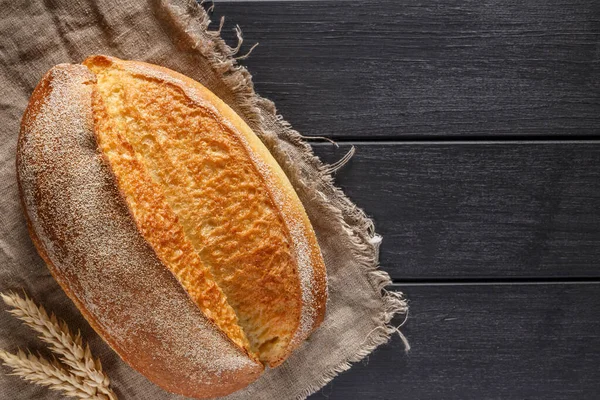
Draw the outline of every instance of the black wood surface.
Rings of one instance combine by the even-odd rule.
[[[313,147],[329,163],[338,159],[354,144],[358,153],[335,177],[347,194],[375,220],[377,231],[384,236],[381,262],[410,300],[410,317],[403,329],[413,347],[407,356],[397,338],[329,383],[313,399],[598,399],[600,392],[600,115],[600,2],[595,0],[501,1],[370,0],[366,1],[217,2],[213,20],[226,15],[225,35],[234,43],[233,25],[240,24],[246,39],[241,54],[260,41],[250,58],[243,61],[254,77],[257,92],[275,101],[281,114],[305,135],[326,135],[343,143],[339,150],[320,143]]]
[[[233,42],[233,25],[240,24],[247,40],[242,49],[242,53],[254,43],[260,43],[245,63],[253,74],[257,91],[275,101],[279,109],[292,124],[306,135],[325,135],[342,138],[415,137],[564,136],[586,136],[600,133],[600,83],[599,74],[600,4],[597,0],[505,1],[488,0],[467,2],[456,0],[441,2],[429,0],[408,1],[386,0],[357,1],[217,2],[214,20],[225,14],[227,20],[224,32]]]
[[[381,264],[397,281],[454,279],[600,277],[600,142],[489,142],[357,143],[355,156],[336,176],[336,181],[355,202],[374,218],[378,232],[382,234]],[[312,146],[325,162],[338,159],[349,150],[349,145],[341,145],[339,149],[328,144]]]
[[[596,400],[600,391],[600,318],[600,284],[580,285],[424,286],[402,288],[411,300],[411,314],[403,330],[414,347],[406,356],[401,341],[396,339],[376,350],[369,358],[338,377],[311,399],[336,399],[385,400],[407,399],[416,400],[481,400],[485,399],[524,400],[543,399]]]

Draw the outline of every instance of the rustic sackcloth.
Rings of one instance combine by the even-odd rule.
[[[386,273],[377,269],[380,237],[375,234],[372,223],[332,182],[331,172],[335,168],[321,163],[300,135],[276,113],[275,104],[255,94],[250,74],[235,59],[240,46],[230,47],[221,39],[219,26],[211,25],[204,7],[190,0],[52,0],[24,1],[6,0],[0,6],[0,86],[2,90],[0,101],[1,162],[0,167],[0,291],[23,290],[36,301],[66,320],[72,328],[79,329],[90,344],[94,355],[99,357],[119,399],[177,399],[182,397],[164,392],[128,366],[96,335],[50,275],[29,238],[19,200],[15,171],[15,151],[21,118],[33,89],[47,70],[58,63],[79,63],[90,54],[106,54],[125,59],[141,60],[171,68],[199,81],[221,98],[245,120],[271,151],[296,189],[314,226],[327,268],[329,297],[326,317],[321,327],[279,368],[267,371],[256,383],[226,399],[286,399],[303,398],[316,391],[338,374],[388,340],[396,329],[389,324],[394,314],[406,312],[406,304],[400,294],[388,292],[383,288],[391,282]],[[4,312],[0,312],[0,348],[14,353],[19,347],[45,351],[31,330]],[[0,399],[60,399],[62,395],[8,375],[10,369],[4,366],[0,368]]]

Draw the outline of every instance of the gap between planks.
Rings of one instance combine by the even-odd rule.
[[[429,138],[425,137],[405,138],[400,139],[396,138],[384,138],[380,137],[364,138],[341,137],[329,138],[336,143],[346,145],[401,145],[408,144],[412,145],[427,144],[435,145],[442,144],[469,144],[473,145],[486,144],[510,144],[521,145],[544,144],[591,144],[596,145],[600,143],[600,136],[596,138],[584,137],[568,137],[559,138],[555,137],[541,137],[537,138],[527,137],[495,137],[497,138],[483,137],[479,138],[471,137],[466,138],[436,137]],[[332,146],[332,144],[318,137],[304,136],[312,146]]]
[[[403,287],[422,286],[504,286],[527,285],[596,285],[600,284],[600,278],[574,277],[546,278],[525,278],[516,277],[512,278],[506,278],[472,279],[468,278],[464,279],[445,279],[441,280],[421,279],[394,280],[391,287],[395,289],[399,289]]]

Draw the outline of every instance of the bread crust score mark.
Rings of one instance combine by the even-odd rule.
[[[17,157],[19,187],[32,239],[54,276],[96,330],[128,363],[164,389],[199,399],[231,393],[258,378],[263,368],[256,358],[273,367],[281,363],[322,321],[325,309],[326,291],[325,270],[312,228],[296,194],[270,153],[237,114],[197,82],[164,68],[97,55],[86,60],[84,65],[61,65],[52,69],[37,86],[23,119]],[[188,154],[201,154],[208,145],[224,146],[220,151],[204,153],[203,159],[188,158],[171,143],[189,145]],[[242,181],[227,167],[232,161],[243,166]],[[161,135],[138,135],[140,130],[158,127]],[[161,103],[172,107],[166,115],[155,115]],[[224,190],[224,201],[210,190]],[[116,75],[116,84],[110,84],[110,74]],[[240,207],[240,198],[251,205]],[[184,197],[177,194],[177,188],[183,188]],[[218,225],[225,217],[232,222]],[[142,90],[157,98],[144,97]],[[248,303],[261,311],[255,314]],[[265,230],[273,236],[256,234]],[[252,215],[239,217],[250,209]],[[214,184],[220,178],[227,184]],[[114,96],[112,90],[124,92]]]

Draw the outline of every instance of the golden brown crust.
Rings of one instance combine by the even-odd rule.
[[[169,206],[159,188],[152,180],[142,162],[137,158],[133,149],[123,138],[110,119],[95,86],[92,95],[92,106],[94,117],[95,136],[105,160],[116,180],[118,189],[126,202],[139,231],[152,248],[158,257],[174,274],[194,301],[208,318],[222,330],[239,346],[247,352],[249,344],[238,323],[237,317],[219,286],[215,282],[210,270],[205,266],[187,238],[178,222],[177,216]]]
[[[269,193],[270,199],[283,221],[291,246],[290,256],[294,259],[296,273],[300,280],[300,291],[297,306],[287,307],[291,316],[295,309],[299,311],[293,335],[285,349],[274,358],[264,360],[272,366],[280,364],[321,322],[325,313],[326,289],[325,267],[311,225],[300,201],[284,173],[265,146],[239,116],[210,91],[196,81],[170,70],[158,66],[132,61],[126,61],[104,56],[92,56],[83,63],[95,71],[100,71],[110,68],[118,68],[151,81],[159,83],[159,91],[153,94],[151,85],[144,86],[144,90],[138,90],[140,97],[145,97],[154,104],[158,102],[153,100],[172,87],[184,93],[188,101],[193,103],[195,116],[201,108],[211,113],[218,126],[213,124],[208,129],[213,136],[222,137],[236,136],[244,148],[247,155],[242,157],[229,158],[224,167],[243,163],[245,158],[250,159]],[[175,109],[161,109],[160,113],[170,118],[173,124],[177,121],[171,114],[182,113],[181,108]],[[282,280],[279,284],[281,295],[289,302],[293,296],[284,293],[283,288],[289,285]],[[235,153],[235,144],[231,142],[219,144],[226,148],[229,156]],[[257,301],[276,302],[277,297],[270,299],[268,294],[257,294]],[[277,248],[285,244],[276,244],[280,236],[269,239]],[[164,163],[157,169],[161,172],[169,167]],[[189,115],[186,120],[191,128],[193,116]],[[235,293],[228,292],[228,297],[235,302]],[[242,181],[249,185],[250,176],[246,176]],[[153,126],[154,130],[167,131],[160,126]],[[218,264],[218,259],[212,259],[207,255],[208,260]],[[229,187],[230,195],[238,188]],[[274,222],[269,222],[270,229],[275,229]],[[244,168],[238,168],[236,174],[241,174]],[[186,164],[194,161],[186,158]],[[280,257],[278,263],[286,263]],[[226,235],[233,235],[232,229]],[[203,243],[211,239],[203,238]],[[162,163],[165,157],[159,157]],[[192,149],[194,144],[190,142]]]
[[[59,65],[50,70],[35,90],[23,118],[17,153],[17,171],[20,193],[32,240],[53,275],[92,326],[125,361],[164,389],[191,397],[204,398],[225,395],[246,386],[262,373],[263,366],[249,356],[242,339],[233,341],[210,320],[218,317],[234,325],[236,319],[226,312],[207,316],[201,310],[224,300],[217,287],[210,286],[211,275],[201,266],[205,259],[212,262],[217,259],[195,247],[201,261],[186,241],[177,220],[157,190],[152,189],[140,163],[124,164],[137,166],[148,197],[140,199],[141,204],[152,198],[156,205],[141,211],[151,212],[160,206],[170,225],[161,227],[174,235],[162,243],[163,234],[153,230],[160,221],[154,218],[144,219],[134,212],[131,194],[124,190],[118,178],[127,175],[109,166],[112,161],[98,149],[98,125],[93,126],[92,93],[96,87],[96,76],[83,65]],[[265,301],[275,308],[278,296],[289,306],[292,319],[284,328],[292,333],[281,352],[265,360],[271,367],[280,364],[323,320],[327,295],[325,268],[315,235],[300,201],[284,173],[264,145],[240,117],[212,93],[198,83],[173,71],[140,62],[131,62],[96,55],[85,61],[86,65],[106,66],[116,63],[123,69],[184,93],[190,101],[208,113],[222,134],[235,137],[237,161],[251,164],[268,194],[268,205],[275,210],[279,223],[267,223],[267,231],[278,232],[280,224],[285,233],[273,235],[275,242],[263,241],[265,252],[274,247],[286,248],[276,253],[283,265],[292,261],[286,272],[291,278],[264,281],[274,286]],[[180,245],[192,268],[178,275],[172,269]],[[239,259],[255,259],[260,266],[269,254],[244,255],[242,251]],[[124,157],[133,155],[127,140],[123,140]],[[185,275],[201,289],[195,293],[193,285],[186,288]],[[241,288],[250,293],[241,269]],[[235,227],[224,236],[240,231]],[[203,236],[194,238],[196,245]]]
[[[167,390],[188,396],[203,398],[225,395],[245,386],[260,375],[262,366],[251,360],[202,314],[179,283],[157,257],[140,235],[116,188],[113,177],[97,151],[91,117],[91,86],[95,78],[84,66],[60,65],[51,70],[38,85],[23,118],[17,156],[17,171],[22,200],[33,241],[56,279],[93,327],[115,350],[123,359],[155,383]]]

